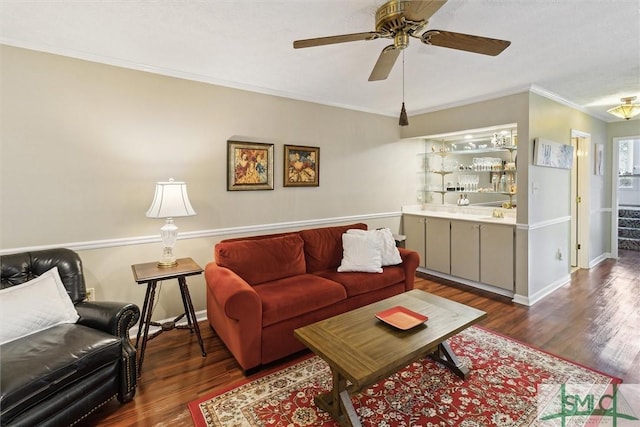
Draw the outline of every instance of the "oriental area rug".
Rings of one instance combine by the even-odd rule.
[[[541,421],[544,412],[558,414],[557,390],[564,384],[586,384],[590,393],[604,393],[620,380],[592,370],[474,325],[448,340],[462,364],[472,368],[467,380],[462,380],[443,366],[427,358],[421,359],[388,378],[352,396],[352,401],[363,426],[384,427],[409,426],[507,426],[588,425],[583,422],[576,424],[558,420],[555,425]],[[331,390],[331,373],[326,363],[317,356],[308,356],[290,365],[211,394],[188,404],[195,426],[271,426],[275,427],[314,426],[332,427],[338,425],[328,414],[315,406],[314,396]]]

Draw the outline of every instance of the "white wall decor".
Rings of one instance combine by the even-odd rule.
[[[559,143],[539,138],[534,139],[534,153],[533,164],[539,166],[551,167],[556,168],[571,169],[573,160],[573,146]]]
[[[595,148],[594,153],[595,153],[594,160],[594,175],[603,175],[604,171],[604,144],[595,144]]]

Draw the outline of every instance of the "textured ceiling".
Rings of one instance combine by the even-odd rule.
[[[402,55],[386,81],[369,82],[368,78],[380,52],[390,41],[386,39],[348,43],[293,50],[292,40],[374,30],[374,14],[381,0],[177,0],[171,1],[1,0],[0,43],[179,77],[397,117],[402,99]],[[605,112],[625,96],[640,96],[640,0],[450,0],[430,19],[429,28],[459,32],[509,40],[513,43],[500,56],[492,57],[426,45],[414,38],[405,52],[405,98],[409,116],[424,112],[517,92],[532,88],[607,121],[618,120]]]

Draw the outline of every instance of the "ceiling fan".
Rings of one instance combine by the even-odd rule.
[[[408,46],[410,37],[418,38],[426,44],[494,56],[499,54],[510,45],[510,41],[495,39],[460,33],[438,30],[427,30],[428,20],[433,15],[445,4],[447,0],[390,0],[377,9],[375,31],[365,32],[299,40],[294,41],[293,48],[301,48],[364,40],[374,40],[380,38],[393,39],[393,44],[388,46],[383,49],[369,77],[369,81],[383,80],[387,78],[395,63],[401,51]]]

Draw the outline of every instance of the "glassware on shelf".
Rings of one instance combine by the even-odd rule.
[[[442,170],[447,171],[453,171],[457,169],[459,164],[458,161],[452,158],[447,157],[443,160],[442,165]]]

